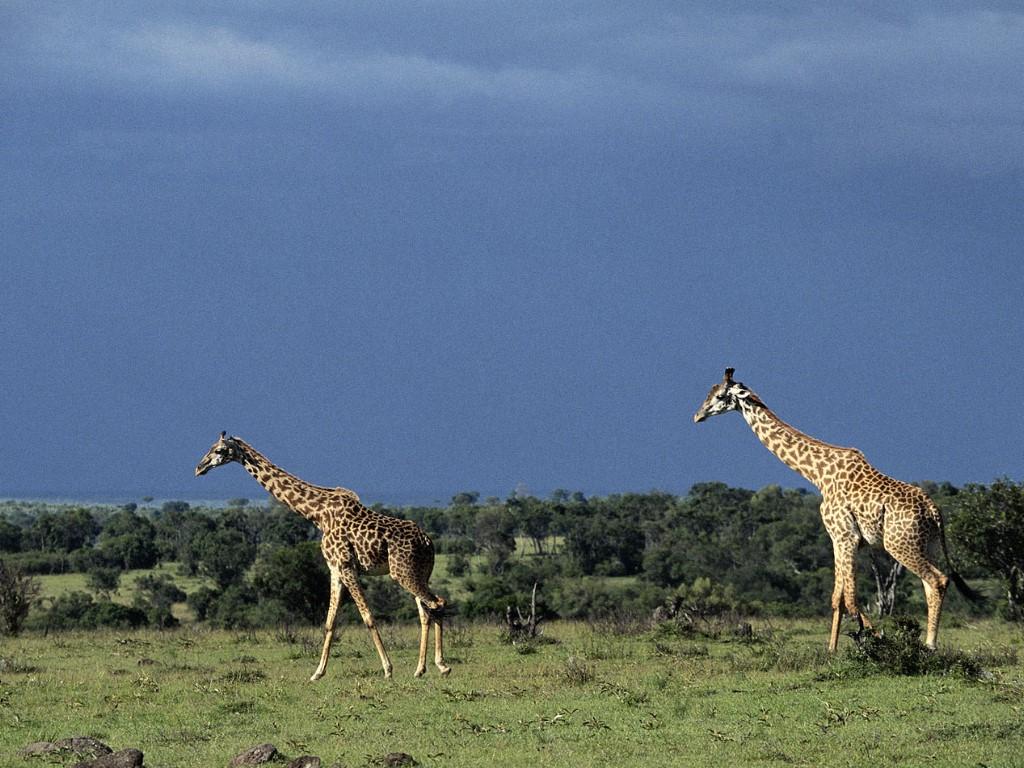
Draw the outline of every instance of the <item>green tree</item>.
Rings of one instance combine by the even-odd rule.
[[[530,539],[536,554],[544,555],[544,541],[551,535],[554,518],[554,511],[552,505],[534,497],[523,497],[513,496],[507,502],[508,511],[516,521],[517,529]],[[563,502],[570,498],[567,491],[562,491],[564,498],[560,495],[556,496],[556,491],[552,496]]]
[[[241,582],[249,566],[253,563],[256,553],[256,547],[244,533],[236,528],[228,526],[218,528],[202,540],[199,545],[200,570],[215,581],[221,589]]]
[[[479,499],[479,492],[473,491],[464,491],[456,494],[452,497],[451,506],[455,507],[464,506],[471,506],[476,505]]]
[[[12,523],[4,516],[0,516],[0,552],[13,553],[21,551],[22,545],[23,531],[21,527]]]
[[[318,532],[314,524],[307,519],[279,503],[275,502],[268,508],[249,519],[256,532],[257,540],[261,548],[274,549],[281,547],[289,547],[315,539]]]
[[[1000,479],[988,487],[981,485],[969,485],[957,497],[956,513],[949,522],[950,536],[973,564],[980,566],[999,576],[1003,582],[1007,603],[1007,614],[1013,620],[1024,621],[1024,484],[1015,483],[1007,479]]]
[[[105,560],[125,570],[154,567],[158,560],[158,551],[156,545],[156,529],[149,519],[127,510],[122,510],[111,517],[104,526],[98,540],[98,547]]]
[[[209,516],[195,510],[188,509],[184,510],[172,509],[160,515],[155,526],[155,541],[160,559],[177,561],[188,575],[194,575],[198,573],[201,556],[200,552],[202,541],[216,529],[216,522]]]
[[[308,541],[274,549],[261,556],[253,568],[252,584],[261,600],[275,600],[295,619],[313,623],[322,622],[327,612],[330,588],[330,576],[318,543]]]
[[[475,518],[474,539],[479,549],[486,555],[489,570],[493,573],[499,573],[515,550],[516,544],[514,535],[515,521],[503,506],[481,508]]]
[[[109,595],[118,591],[121,573],[120,569],[115,567],[93,566],[87,571],[86,578],[87,585],[96,595],[109,597]]]

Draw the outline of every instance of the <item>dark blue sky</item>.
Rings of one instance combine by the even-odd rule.
[[[762,448],[736,413],[695,427],[690,416],[727,364],[785,420],[823,440],[860,447],[883,472],[905,479],[980,482],[1022,475],[1024,232],[1024,12],[1010,3],[889,3],[823,11],[818,3],[572,3],[522,2],[503,8],[464,2],[252,3],[214,10],[198,2],[62,3],[32,0],[0,7],[0,495],[212,498],[263,494],[237,466],[194,480],[192,468],[222,428],[242,436],[284,467],[315,483],[352,487],[368,501],[431,501],[468,488],[504,497],[519,484],[542,495],[557,487],[593,494],[656,488],[679,492],[704,479],[751,487],[803,482]]]

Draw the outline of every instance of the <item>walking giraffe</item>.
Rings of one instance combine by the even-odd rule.
[[[782,461],[817,487],[822,497],[820,512],[834,550],[834,588],[832,596],[832,623],[828,649],[833,652],[837,648],[842,606],[857,619],[861,629],[871,629],[870,621],[856,608],[854,558],[862,541],[881,546],[894,558],[922,580],[928,609],[926,645],[934,650],[943,599],[950,577],[964,595],[976,601],[978,597],[954,570],[947,576],[933,563],[940,547],[949,563],[941,513],[921,488],[888,477],[870,465],[859,450],[831,445],[806,435],[784,422],[770,410],[756,394],[732,378],[734,369],[727,368],[722,382],[714,385],[693,418],[695,423],[728,411],[739,410],[759,440]]]
[[[421,625],[419,656],[415,677],[425,674],[429,626],[433,623],[435,634],[435,664],[443,676],[451,672],[443,659],[442,616],[445,600],[430,591],[428,584],[434,563],[434,547],[428,535],[415,523],[378,513],[363,506],[355,493],[347,489],[314,486],[282,470],[238,437],[229,437],[223,433],[196,467],[195,474],[200,477],[212,468],[237,461],[275,498],[316,525],[322,533],[321,549],[330,571],[330,599],[325,628],[325,637],[319,664],[309,681],[314,681],[323,676],[328,662],[342,586],[347,589],[368,629],[381,661],[386,679],[392,676],[392,667],[357,577],[358,572],[387,574],[415,597]]]

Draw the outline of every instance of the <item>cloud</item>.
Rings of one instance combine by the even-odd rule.
[[[413,7],[363,8],[360,15],[338,10],[304,22],[301,10],[282,9],[289,23],[243,15],[209,18],[178,8],[173,15],[152,9],[141,17],[31,16],[18,26],[29,33],[16,41],[14,59],[26,89],[37,81],[68,88],[130,89],[144,94],[158,90],[184,101],[212,96],[301,95],[311,105],[429,110],[439,114],[456,107],[477,111],[513,130],[518,120],[564,122],[575,115],[578,129],[608,124],[685,136],[687,145],[736,143],[750,152],[795,151],[845,164],[884,163],[895,157],[911,157],[981,174],[1024,168],[1024,145],[1018,138],[1024,115],[1024,81],[1019,76],[1019,53],[1024,43],[1024,14],[983,10],[913,11],[885,15],[847,9],[819,10],[817,5],[785,13],[734,13],[709,4],[704,10],[666,13],[659,6],[601,7],[584,20],[550,7],[525,5],[521,16],[488,17],[486,8],[449,3],[439,8]]]

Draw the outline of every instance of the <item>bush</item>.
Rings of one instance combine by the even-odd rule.
[[[471,537],[446,535],[435,539],[435,550],[438,554],[463,555],[468,556],[474,554],[477,548],[474,541]]]
[[[457,577],[465,576],[469,572],[471,563],[469,558],[465,555],[461,553],[448,555],[447,566],[447,571],[449,575]]]
[[[103,627],[122,629],[143,627],[147,624],[147,618],[144,612],[136,608],[117,604],[105,598],[95,601],[87,592],[75,591],[56,598],[48,609],[33,615],[27,624],[33,628],[51,630],[92,629]]]
[[[328,607],[330,587],[330,576],[318,542],[304,542],[292,546],[280,547],[262,555],[253,568],[252,582],[260,601],[277,601],[282,614],[289,620],[316,623],[324,621]]]
[[[222,526],[204,539],[199,549],[202,571],[215,580],[220,587],[224,588],[239,583],[254,560],[256,553],[256,547],[243,532],[231,527]]]
[[[121,573],[120,569],[101,566],[95,566],[87,572],[87,584],[90,589],[97,594],[106,595],[117,592],[119,585]]]
[[[848,653],[848,658],[853,664],[853,669],[862,673],[879,672],[902,676],[955,673],[972,679],[978,679],[984,674],[981,665],[972,657],[962,651],[932,651],[921,642],[921,627],[914,618],[901,617],[886,621],[880,628],[877,634],[868,632],[857,638],[857,643]]]
[[[213,627],[229,629],[241,629],[252,628],[260,625],[259,612],[255,610],[258,602],[258,595],[251,585],[244,583],[237,583],[229,586],[219,593],[211,591],[203,612],[204,617]]]
[[[664,591],[652,585],[640,584],[619,585],[594,579],[560,579],[554,586],[551,607],[558,616],[567,619],[599,620],[620,617],[630,614],[641,614],[647,617],[663,599]]]
[[[170,628],[178,625],[178,621],[172,612],[172,604],[186,600],[186,594],[166,575],[146,576],[138,579],[135,586],[136,592],[133,602],[134,607],[144,612],[147,618],[147,623],[151,626],[161,628]]]
[[[19,633],[32,605],[37,598],[40,590],[38,581],[18,568],[0,560],[0,634],[15,636]]]
[[[655,612],[655,618],[665,623],[669,623],[677,630],[685,634],[696,633],[708,636],[717,636],[725,625],[734,624],[740,613],[747,613],[750,609],[738,599],[732,586],[717,584],[705,577],[696,579],[691,585],[682,584],[675,591]]]
[[[10,567],[15,568],[27,575],[43,575],[64,573],[69,570],[69,559],[66,553],[46,552],[34,550],[5,556],[5,559]]]

